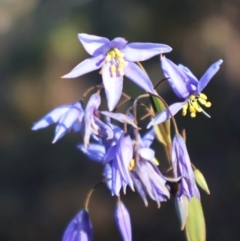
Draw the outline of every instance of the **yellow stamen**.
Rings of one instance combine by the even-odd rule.
[[[135,160],[133,158],[130,162],[129,170],[132,171],[134,169],[135,165]]]
[[[116,66],[115,65],[111,65],[110,69],[111,68],[112,77],[116,77]]]
[[[182,109],[182,114],[184,117],[187,113],[187,109],[188,111],[189,109],[190,115],[192,118],[196,117],[196,113],[199,112],[204,112],[206,115],[207,113],[203,111],[202,107],[200,106],[202,105],[206,107],[211,107],[211,102],[208,102],[207,100],[207,96],[205,94],[201,93],[198,95],[191,95],[190,94],[188,103],[185,104]]]
[[[199,95],[200,100],[201,99],[207,100],[207,96],[205,94],[201,93]]]
[[[209,106],[210,108],[212,104],[210,103],[212,102],[206,102],[205,106],[209,108]]]
[[[116,77],[117,75],[124,76],[124,67],[128,64],[124,59],[124,55],[119,49],[115,48],[114,48],[107,53],[106,58],[105,57],[106,62],[111,63],[111,65],[110,69],[112,77]]]
[[[157,167],[159,164],[160,164],[158,160],[154,157],[153,162]]]

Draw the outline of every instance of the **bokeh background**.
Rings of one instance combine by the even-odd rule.
[[[71,132],[55,144],[50,144],[54,134],[54,126],[37,132],[30,131],[32,124],[53,108],[79,99],[87,88],[94,84],[100,84],[101,78],[97,71],[75,79],[61,79],[60,76],[66,74],[81,61],[88,56],[77,39],[77,33],[86,33],[113,38],[119,36],[124,37],[130,42],[148,42],[165,43],[173,47],[173,51],[167,56],[174,61],[188,66],[199,78],[210,65],[218,59],[225,60],[220,70],[204,91],[213,103],[209,111],[211,120],[200,114],[196,119],[177,115],[177,120],[181,129],[185,128],[187,132],[187,143],[191,159],[198,168],[204,173],[211,192],[210,196],[201,191],[203,207],[206,219],[208,240],[229,241],[238,241],[240,237],[239,224],[240,210],[239,206],[240,192],[240,42],[240,2],[236,0],[204,0],[200,1],[182,0],[67,0],[0,0],[0,241],[39,241],[46,240],[57,241],[61,240],[65,228],[74,215],[82,208],[88,190],[101,179],[102,166],[87,159],[77,150],[76,145],[82,141],[80,134]],[[145,208],[139,196],[129,190],[128,195],[123,197],[123,201],[130,211],[133,228],[133,240],[145,240],[184,241],[184,232],[180,231],[173,200],[163,204],[158,211],[155,203],[150,201],[149,207]],[[94,240],[121,240],[113,218],[116,199],[111,197],[108,190],[103,185],[94,194],[90,204],[90,213],[94,229]],[[157,83],[161,78],[159,59],[157,57],[143,63],[153,82]],[[157,89],[169,103],[177,100],[166,82]],[[124,91],[134,97],[144,92],[125,79]],[[157,151],[157,156],[161,163],[166,162],[166,156],[157,141],[154,145]],[[102,109],[106,108],[103,101]],[[145,121],[142,126],[144,131]]]

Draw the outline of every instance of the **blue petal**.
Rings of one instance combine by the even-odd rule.
[[[55,109],[50,112],[37,122],[33,125],[32,130],[36,130],[47,127],[48,126],[54,123],[58,122],[58,121],[64,113],[68,111],[71,105],[66,105],[59,107]]]
[[[109,46],[110,40],[106,38],[88,34],[82,33],[83,34],[78,34],[78,37],[83,46],[87,52],[91,55],[96,56],[101,54],[105,54],[110,50]]]
[[[70,109],[61,117],[59,121],[55,131],[55,135],[54,139],[52,143],[54,143],[62,137],[69,129],[78,118],[79,114],[81,114],[80,104],[78,101],[76,104],[72,105]]]
[[[156,93],[153,86],[151,81],[145,72],[139,67],[134,63],[128,62],[127,66],[124,67],[124,74],[132,81],[147,92],[151,93],[156,94]]]
[[[96,144],[92,144],[88,145],[88,146],[87,150],[84,149],[84,145],[81,144],[77,146],[77,148],[86,154],[88,158],[94,161],[102,163],[103,161],[103,160],[105,153],[105,147],[102,145]]]
[[[154,128],[153,128],[145,134],[142,139],[143,145],[143,147],[150,147],[150,146],[152,143],[156,135]]]
[[[188,91],[191,93],[195,92],[197,89],[198,84],[198,80],[193,74],[187,67],[180,64],[178,65],[181,70],[184,71],[188,78],[190,82],[190,85],[186,86],[188,87]]]
[[[117,201],[117,207],[115,213],[115,219],[119,230],[122,236],[123,240],[124,241],[132,241],[132,234],[131,225],[130,216],[128,212],[128,211],[124,205],[120,200],[118,203]]]
[[[97,55],[99,56],[89,58],[83,61],[79,64],[72,70],[67,74],[61,77],[64,78],[75,78],[87,73],[95,70],[100,68],[102,66],[105,56],[103,55]]]
[[[109,189],[112,190],[112,169],[110,165],[108,164],[107,163],[104,167],[104,169],[103,174],[106,181],[106,183]]]
[[[201,78],[199,81],[198,88],[197,87],[197,92],[200,93],[205,87],[211,79],[216,73],[219,70],[220,66],[223,62],[223,60],[219,59],[221,60],[219,60],[210,66],[209,68]]]
[[[176,65],[171,61],[165,57],[162,57],[161,60],[162,67],[165,77],[169,78],[168,81],[176,95],[180,98],[184,99],[188,97],[190,93],[189,92],[187,86],[190,85],[190,82],[186,74]]]
[[[123,86],[123,78],[122,76],[118,77],[111,77],[110,74],[110,63],[106,63],[103,67],[102,70],[102,74],[103,82],[107,99],[108,108],[111,112],[114,109],[118,102],[121,97]]]
[[[124,38],[118,37],[116,38],[114,38],[110,43],[110,47],[111,49],[116,48],[120,49],[119,50],[123,48],[127,43],[127,42]]]
[[[148,124],[147,128],[150,128],[151,126],[160,124],[171,118],[171,115],[170,115],[168,110],[166,109],[161,112]],[[173,116],[183,107],[185,103],[187,103],[188,100],[185,100],[187,101],[175,103],[169,106],[169,109],[171,113]]]
[[[102,114],[109,117],[114,119],[120,122],[132,125],[133,127],[137,128],[139,127],[135,124],[133,119],[127,115],[125,114],[120,113],[116,113],[105,111],[101,111]]]
[[[147,208],[148,204],[148,203],[145,190],[144,191],[144,187],[143,185],[135,173],[136,172],[131,172],[131,176],[133,180],[134,184],[134,185],[136,188],[144,203]]]
[[[111,146],[108,150],[105,156],[104,155],[103,163],[107,163],[113,160],[116,154],[117,149],[117,145],[113,145],[115,146]]]
[[[155,158],[155,153],[152,149],[148,148],[141,148],[140,147],[139,152],[140,157],[146,160],[153,162],[154,156]]]
[[[169,46],[164,44],[146,43],[129,43],[131,44],[127,44],[121,51],[126,56],[124,56],[126,60],[133,62],[143,61],[149,59],[154,56],[157,55],[164,53],[170,52],[173,49]]]

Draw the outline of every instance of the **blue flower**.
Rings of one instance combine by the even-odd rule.
[[[67,133],[70,128],[79,123],[81,123],[84,115],[84,111],[81,104],[78,102],[74,102],[74,103],[67,105],[61,106],[53,110],[36,123],[33,125],[32,130],[36,130],[47,127],[48,126],[54,123],[58,123],[55,131],[55,136],[53,140],[53,144],[54,143]]]
[[[132,160],[130,168],[131,172],[131,176],[133,180],[134,185],[144,202],[145,206],[148,206],[147,195],[153,200],[157,202],[158,207],[160,207],[160,202],[166,201],[170,196],[170,194],[166,184],[167,181],[175,182],[179,180],[179,178],[171,179],[167,178],[163,176],[158,168],[157,169],[158,162],[155,157],[155,152],[150,147],[154,139],[155,135],[155,131],[156,130],[152,129],[141,138],[139,134],[139,144],[137,152],[135,156],[136,160]],[[137,154],[138,158],[136,158]]]
[[[157,167],[154,162],[154,156],[155,154],[153,150],[149,148],[140,148],[138,154],[139,156],[138,161],[135,162],[131,171],[131,175],[133,179],[135,187],[139,193],[145,204],[145,206],[148,206],[147,197],[146,199],[146,194],[153,200],[157,202],[158,208],[160,207],[160,202],[166,201],[170,196],[170,194],[166,184],[167,181],[175,182],[179,180],[179,178],[175,179],[170,179],[163,176]]]
[[[185,142],[181,135],[178,134],[174,136],[172,146],[171,160],[175,178],[176,177],[181,175],[180,188],[177,195],[177,197],[180,203],[180,199],[183,195],[187,197],[189,201],[195,196],[199,199],[200,199],[200,194],[198,189],[196,185],[195,178],[188,152],[186,146]]]
[[[109,163],[112,169],[112,186],[111,190],[113,195],[119,196],[120,192],[120,190],[122,187],[125,194],[126,192],[126,188],[128,184],[132,190],[134,190],[132,178],[131,178],[129,169],[131,161],[133,157],[133,144],[131,139],[129,135],[125,133],[123,133],[117,142],[117,144],[111,147],[106,154],[104,158],[104,163]]]
[[[121,96],[123,85],[123,76],[125,75],[135,83],[146,91],[154,94],[154,88],[148,76],[133,62],[144,61],[158,54],[170,52],[172,49],[168,45],[151,43],[130,43],[129,45],[125,39],[118,37],[110,41],[109,39],[93,35],[83,33],[78,35],[78,37],[83,46],[88,53],[93,56],[83,61],[78,65],[69,73],[62,78],[74,78],[97,69],[101,68],[102,77],[108,102],[108,107],[111,112],[114,109]]]
[[[115,211],[115,220],[116,222],[123,239],[123,241],[132,241],[132,237],[131,222],[129,213],[124,204],[120,201],[117,202],[117,207]]]
[[[111,127],[100,120],[98,116],[99,114],[98,108],[101,102],[101,99],[99,93],[94,93],[90,98],[86,106],[85,112],[80,102],[75,102],[69,105],[60,106],[49,113],[36,123],[34,125],[31,130],[37,130],[41,128],[44,128],[50,125],[50,124],[57,123],[57,126],[55,132],[55,136],[53,142],[54,143],[62,137],[71,128],[80,129],[83,134],[84,147],[86,151],[91,135],[94,135],[98,137],[103,137],[107,139],[112,139],[114,134]],[[78,128],[75,127],[78,126]]]
[[[92,235],[93,237],[92,230],[92,225],[90,221],[89,215],[87,210],[84,209],[80,211],[70,223],[67,228],[64,234],[62,241],[92,241]]]
[[[202,109],[201,105],[206,107],[210,107],[212,103],[207,100],[207,96],[201,92],[206,86],[219,69],[223,61],[219,60],[213,64],[212,64],[199,81],[197,79],[188,68],[181,65],[177,66],[171,61],[165,57],[161,57],[162,66],[165,77],[169,78],[168,81],[176,95],[181,98],[185,100],[182,102],[175,103],[169,106],[169,111],[170,109],[172,115],[174,115],[181,109],[183,109],[182,113],[185,117],[188,109],[192,118],[196,117],[196,112],[203,112],[206,116],[211,117]],[[151,126],[159,124],[167,120],[171,117],[168,110],[166,109],[161,112],[148,124],[147,128],[151,127]]]

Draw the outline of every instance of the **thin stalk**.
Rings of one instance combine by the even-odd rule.
[[[168,111],[171,117],[171,120],[173,124],[175,132],[175,134],[179,134],[179,133],[176,121],[170,110],[168,105],[164,99],[160,96],[155,94],[151,94],[151,95],[156,97],[160,99],[163,103]]]
[[[145,94],[138,96],[135,100],[132,107],[133,108],[134,122],[136,125],[136,126],[138,125],[137,118],[137,106],[139,99],[145,98],[150,96],[148,95],[150,94]],[[138,151],[139,140],[138,129],[134,128],[134,137],[135,141],[134,146],[135,160],[137,163],[139,156],[138,158],[138,153],[137,149]]]
[[[161,80],[154,86],[154,90],[155,89],[164,81],[170,78],[165,78]]]
[[[94,186],[88,193],[85,201],[85,209],[88,210],[89,203],[91,198],[92,194],[96,188],[107,181],[108,180],[101,180],[103,181],[99,182],[96,184]]]
[[[92,86],[85,91],[81,99],[82,103],[86,97],[92,90],[96,88],[96,90],[97,88],[99,92],[104,86],[102,85],[104,84],[102,84],[98,85]]]

